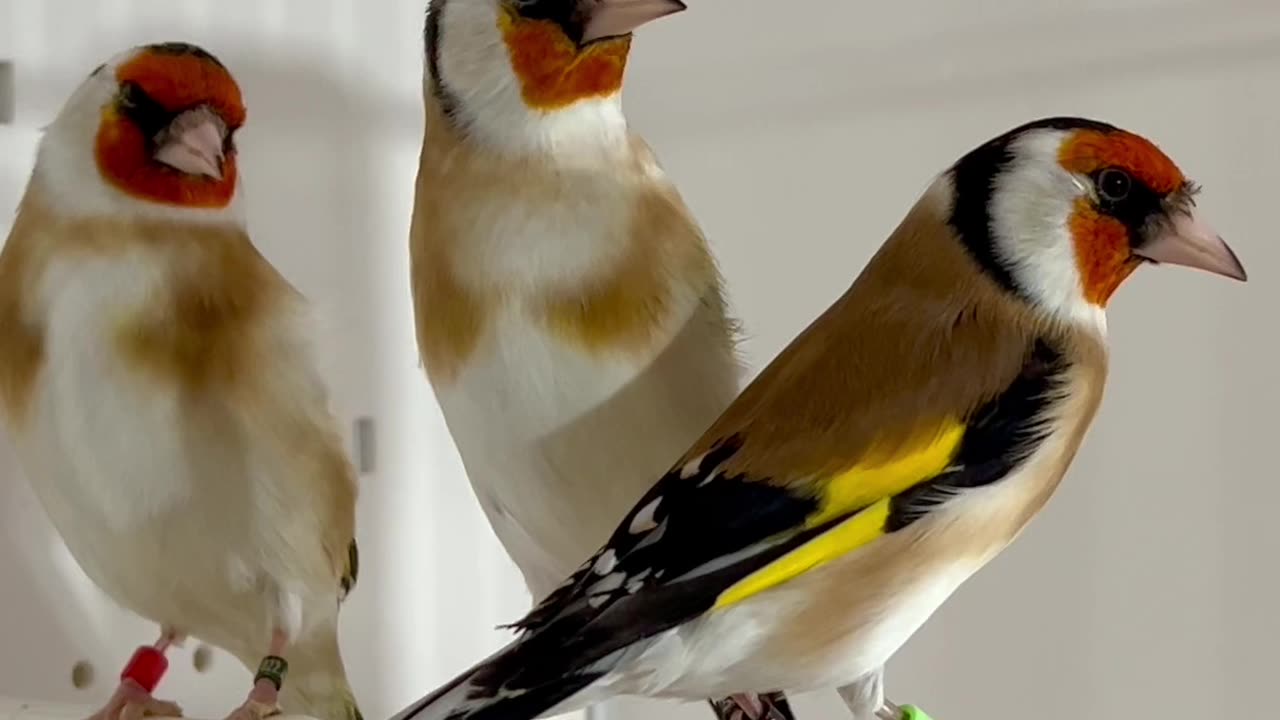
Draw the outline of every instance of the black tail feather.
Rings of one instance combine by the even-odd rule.
[[[603,674],[579,675],[564,676],[556,681],[522,692],[517,695],[503,698],[473,709],[461,711],[457,714],[448,716],[448,720],[533,720],[568,699],[600,678]]]
[[[604,675],[606,671],[595,669],[589,672],[573,672],[552,678],[532,686],[514,687],[503,682],[504,678],[495,672],[522,655],[520,641],[511,644],[393,716],[392,720],[531,720],[547,712],[585,688]]]

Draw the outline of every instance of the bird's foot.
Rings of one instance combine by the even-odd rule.
[[[163,625],[161,629],[161,635],[154,645],[154,647],[162,652],[166,650],[170,647],[182,647],[188,638],[186,633],[170,625]]]
[[[795,720],[795,717],[786,698],[783,693],[770,693],[764,694],[740,693],[710,703],[719,720]]]
[[[269,654],[262,658],[254,678],[254,685],[245,702],[224,719],[227,720],[260,720],[282,714],[279,704],[279,692],[282,687],[288,672],[288,662],[280,655],[288,642],[284,631],[274,630]]]
[[[253,689],[243,704],[226,716],[225,720],[261,720],[282,714],[278,701],[278,695],[279,687],[268,678],[258,678]]]
[[[249,699],[226,716],[225,720],[261,720],[282,714],[281,710],[277,704],[266,704]]]
[[[174,702],[156,699],[134,680],[123,680],[108,702],[100,709],[89,717],[88,720],[138,720],[142,718],[163,716],[174,717],[182,717],[182,708]]]

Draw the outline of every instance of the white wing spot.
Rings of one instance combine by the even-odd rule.
[[[606,575],[612,572],[617,563],[616,552],[612,549],[608,549],[598,558],[594,565],[594,572],[599,575]]]
[[[664,521],[651,531],[639,542],[634,546],[633,551],[637,551],[650,546],[659,541],[665,534],[667,527],[667,523],[665,519]]]
[[[588,603],[591,608],[598,608],[604,605],[609,599],[607,595],[597,595],[588,597]]]
[[[681,479],[688,479],[696,475],[700,470],[702,462],[706,455],[705,453],[691,460],[684,465],[680,472]]]
[[[663,498],[659,497],[647,505],[637,513],[630,524],[629,531],[632,534],[639,534],[653,529],[657,527],[655,516],[656,512]]]
[[[624,572],[617,572],[603,578],[591,586],[587,591],[589,595],[593,595],[609,593],[618,589],[623,586],[626,576]]]

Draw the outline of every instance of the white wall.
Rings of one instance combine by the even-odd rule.
[[[890,692],[950,720],[1118,718],[1134,714],[1173,720],[1219,717],[1225,705],[1273,705],[1280,533],[1271,521],[1280,493],[1270,449],[1280,393],[1275,381],[1275,194],[1280,186],[1280,7],[1272,0],[909,1],[873,4],[828,0],[703,0],[683,16],[659,23],[639,38],[629,80],[628,111],[678,181],[716,244],[757,368],[843,289],[935,172],[973,145],[1024,120],[1047,114],[1085,114],[1155,137],[1205,187],[1201,204],[1246,264],[1252,280],[1243,286],[1181,269],[1145,269],[1120,291],[1110,314],[1114,351],[1110,389],[1097,423],[1060,494],[1017,544],[959,591],[891,665]],[[365,479],[361,511],[362,581],[344,617],[344,641],[368,718],[382,717],[484,654],[503,638],[490,627],[519,615],[527,600],[478,513],[415,358],[408,301],[405,243],[418,138],[421,0],[221,0],[0,0],[0,55],[18,61],[18,125],[0,128],[0,212],[6,217],[26,177],[36,129],[80,78],[106,55],[135,42],[183,38],[208,45],[242,78],[251,111],[243,151],[253,233],[267,255],[317,303],[329,326],[321,343],[343,421],[370,414],[379,424],[379,467]],[[0,598],[11,611],[0,616],[0,692],[89,703],[102,699],[129,648],[151,638],[152,629],[97,600],[58,545],[8,458],[0,456]],[[165,687],[196,713],[219,717],[238,699],[248,676],[222,657],[208,678],[177,662]],[[70,665],[82,657],[98,666],[98,683],[83,692],[70,688]],[[842,717],[828,696],[803,699],[805,717]],[[687,717],[710,717],[697,705]]]

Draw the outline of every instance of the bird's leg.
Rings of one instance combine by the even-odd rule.
[[[254,679],[254,685],[244,703],[230,714],[225,720],[261,720],[281,713],[278,703],[278,696],[288,671],[288,664],[283,655],[288,642],[284,631],[278,629],[273,632],[269,653],[261,661]]]
[[[182,709],[174,702],[155,699],[151,694],[135,681],[131,679],[124,679],[106,704],[91,716],[88,720],[139,720],[145,717],[182,717]]]
[[[795,716],[790,707],[789,702],[784,694],[780,692],[756,695],[757,700],[763,707],[764,713],[760,716],[761,720],[795,720]]]
[[[182,709],[174,702],[156,699],[151,694],[169,665],[164,655],[167,649],[182,636],[170,627],[162,628],[161,637],[152,645],[139,647],[121,673],[121,681],[112,696],[104,706],[90,716],[88,720],[138,720],[144,717],[165,716],[178,717],[182,715]]]
[[[784,694],[779,692],[763,694],[743,693],[733,695],[710,703],[719,720],[795,720],[795,717]]]
[[[931,720],[921,709],[911,705],[899,706],[885,699],[881,707],[876,714],[878,720]]]
[[[887,699],[885,699],[880,709],[877,710],[876,713],[878,720],[902,720],[902,712],[901,708]]]
[[[868,672],[851,683],[838,689],[839,694],[852,714],[853,720],[929,720],[928,716],[916,707],[909,705],[900,706],[886,699],[884,689],[884,667],[880,667]]]

